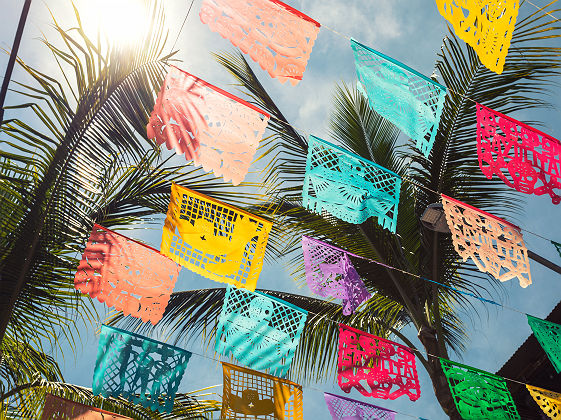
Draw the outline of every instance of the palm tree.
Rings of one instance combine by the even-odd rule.
[[[561,26],[541,11],[537,11],[517,22],[504,73],[498,75],[490,72],[480,63],[475,52],[450,32],[444,41],[434,69],[443,77],[441,82],[452,89],[448,94],[434,147],[428,160],[411,144],[398,145],[398,129],[370,109],[367,102],[357,90],[344,85],[337,87],[330,124],[330,138],[348,150],[410,179],[402,186],[396,234],[391,234],[369,219],[361,225],[352,225],[333,218],[322,218],[302,208],[301,195],[308,142],[292,127],[266,91],[242,55],[218,55],[218,60],[232,75],[251,101],[274,116],[269,126],[277,140],[272,149],[278,153],[269,167],[266,179],[279,182],[269,204],[251,209],[275,219],[281,225],[288,252],[292,251],[296,279],[302,275],[302,260],[299,243],[301,234],[307,234],[330,242],[349,251],[417,275],[435,280],[452,288],[443,288],[412,276],[361,260],[354,261],[357,270],[374,296],[355,315],[343,317],[340,306],[316,299],[273,291],[263,291],[311,311],[289,374],[292,379],[310,381],[333,377],[336,361],[337,325],[328,319],[339,321],[380,336],[394,335],[412,349],[416,346],[399,330],[406,325],[414,325],[425,352],[448,359],[450,351],[460,356],[463,350],[466,333],[458,312],[465,309],[475,314],[474,303],[451,287],[481,296],[498,288],[494,279],[479,272],[474,265],[460,261],[448,235],[425,229],[419,219],[428,204],[438,202],[441,197],[430,190],[451,196],[499,216],[505,216],[520,208],[519,196],[497,179],[487,180],[480,171],[475,154],[475,105],[467,97],[506,114],[546,106],[543,95],[561,71],[560,49],[551,42],[561,37]],[[162,323],[178,343],[188,335],[202,334],[211,342],[225,289],[204,289],[173,294]],[[445,413],[453,419],[458,415],[438,358],[425,356],[420,352],[416,354],[431,378],[436,396]],[[111,321],[147,331],[153,327],[117,315]],[[546,10],[554,13],[553,1]]]
[[[0,373],[0,398],[28,398],[32,390],[61,386],[67,390],[78,389],[64,383],[58,365],[44,348],[61,349],[62,343],[69,342],[74,348],[78,334],[77,325],[97,323],[97,315],[91,299],[74,290],[73,279],[81,251],[95,222],[110,228],[119,229],[150,223],[167,210],[171,183],[177,182],[222,200],[246,202],[252,197],[233,192],[227,185],[197,168],[174,164],[161,156],[159,148],[146,137],[146,125],[165,74],[166,67],[175,53],[169,49],[162,4],[155,0],[146,0],[147,23],[141,38],[134,43],[125,45],[102,42],[101,37],[88,38],[75,6],[75,25],[66,31],[55,19],[53,27],[58,41],[42,40],[46,52],[52,56],[53,67],[61,71],[44,72],[17,59],[29,82],[12,84],[22,102],[5,108],[18,118],[3,120],[0,127]]]

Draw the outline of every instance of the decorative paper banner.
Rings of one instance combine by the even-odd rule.
[[[524,288],[532,283],[527,251],[520,228],[504,220],[469,205],[442,194],[442,202],[448,225],[450,229],[455,249],[465,262],[470,256],[480,271],[489,273],[502,282],[518,277],[520,286]]]
[[[154,138],[159,145],[166,144],[168,149],[175,148],[177,154],[184,154],[187,160],[193,160],[195,165],[202,165],[205,171],[211,171],[236,185],[242,182],[247,173],[271,116],[253,105],[178,68],[171,66],[158,97],[147,127],[147,138]]]
[[[482,64],[498,74],[502,73],[515,25],[519,7],[519,0],[478,0],[464,0],[460,2],[453,0],[436,0],[439,11],[446,20],[451,23],[457,36],[471,46],[477,54]]]
[[[319,214],[324,210],[336,217],[350,223],[359,224],[373,216],[377,217],[379,224],[394,233],[396,228],[401,181],[397,174],[321,139],[311,135],[309,139],[306,172],[303,190],[303,206]]]
[[[299,420],[303,419],[303,408],[302,387],[296,383],[270,375],[223,362],[223,397],[221,419],[264,419]]]
[[[416,142],[416,147],[428,158],[435,140],[446,95],[446,88],[438,83],[396,60],[351,39],[351,46],[354,52],[355,63],[358,79],[358,88],[368,100],[371,107],[382,116],[390,121]]]
[[[503,378],[487,372],[441,358],[441,366],[447,379],[454,402],[459,413],[464,420],[498,419],[511,420],[520,419],[515,404]]]
[[[132,420],[131,418],[113,413],[86,405],[53,395],[48,393],[46,397],[41,420],[97,420]]]
[[[389,410],[370,404],[325,392],[324,397],[333,420],[394,420],[396,412]]]
[[[240,362],[251,368],[260,370],[271,369],[271,374],[284,378],[289,368],[307,317],[307,311],[280,299],[257,292],[252,292],[227,286],[224,302],[217,329],[215,351],[221,354],[230,354]]]
[[[559,420],[561,417],[561,394],[536,387],[526,385],[527,388],[530,394],[546,415],[550,418],[554,420]]]
[[[416,401],[420,396],[420,387],[416,368],[415,357],[408,348],[399,344],[344,325],[340,323],[339,328],[338,373],[338,384],[344,392],[349,393],[354,386],[362,395],[377,398],[393,400],[404,395],[408,395],[411,401]],[[369,390],[364,387],[364,383],[368,384]]]
[[[512,118],[477,103],[477,138],[479,165],[484,175],[491,180],[494,174],[501,178],[506,185],[522,193],[540,195],[549,194],[554,204],[559,204],[561,200],[561,149],[561,143],[556,139]]]
[[[528,324],[529,324],[536,338],[552,363],[557,373],[561,373],[561,325],[529,315],[527,315]]]
[[[129,332],[116,328],[102,325],[92,386],[94,395],[101,395],[106,398],[110,396],[116,397],[120,395],[137,404],[141,404],[145,407],[162,412],[172,412],[175,396],[189,360],[192,353],[176,347]]]
[[[370,299],[371,295],[366,289],[363,282],[349,258],[350,253],[319,240],[306,236],[302,236],[302,244],[306,273],[306,281],[312,292],[321,296],[338,298],[343,300],[343,315],[351,315],[357,307],[366,300]]]
[[[288,80],[295,86],[302,78],[315,41],[320,28],[320,24],[304,14],[277,0],[203,0],[200,12],[200,18],[203,23],[208,25],[211,30],[218,33],[247,54],[274,78],[283,83]]]
[[[561,258],[561,243],[558,243],[554,241],[552,241],[550,242],[554,245],[558,252]]]
[[[272,223],[250,213],[186,188],[173,184],[171,190],[171,196],[162,236],[161,253],[192,271],[215,281],[228,283],[251,290],[255,289],[257,280],[261,271],[267,242]]]
[[[78,267],[75,277],[75,288],[83,293],[88,294],[109,306],[121,311],[126,315],[141,318],[143,322],[149,321],[155,325],[162,317],[176,282],[181,267],[154,249],[103,227],[95,224]]]

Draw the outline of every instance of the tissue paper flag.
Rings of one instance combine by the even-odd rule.
[[[47,393],[46,397],[41,420],[121,420],[132,420],[131,418],[123,416],[76,402]]]
[[[161,89],[147,127],[147,137],[156,140],[158,145],[166,144],[168,149],[175,148],[177,154],[185,154],[186,160],[193,160],[195,165],[202,165],[205,172],[213,171],[216,176],[220,176],[236,185],[242,182],[248,171],[271,116],[253,105],[178,68],[171,66]]]
[[[536,387],[528,385],[526,385],[528,391],[535,401],[546,415],[553,420],[557,420],[561,419],[561,394]]]
[[[441,198],[447,222],[451,232],[455,249],[465,262],[470,257],[480,271],[489,273],[502,282],[518,277],[520,286],[524,288],[532,283],[527,252],[520,229],[516,226],[497,217],[442,194]]]
[[[267,242],[272,223],[252,214],[189,189],[173,184],[171,190],[171,196],[162,236],[161,253],[194,272],[215,281],[233,284],[251,290],[255,290],[257,280],[261,271]]]
[[[289,368],[307,317],[306,311],[280,299],[258,292],[253,292],[228,286],[219,320],[217,329],[215,351],[221,354],[232,354],[237,360],[251,368],[260,370],[271,369],[271,374],[284,378]]]
[[[530,315],[527,315],[527,320],[536,338],[552,363],[557,373],[561,373],[561,325],[545,320],[534,317]]]
[[[324,395],[325,400],[333,420],[395,420],[395,412],[370,404],[325,392]]]
[[[126,315],[141,318],[143,322],[149,321],[155,325],[162,317],[176,282],[181,267],[149,246],[142,244],[96,224],[93,228],[75,275],[75,288],[83,293],[88,294],[109,306],[121,311]]]

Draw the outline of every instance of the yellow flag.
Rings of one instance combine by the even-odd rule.
[[[267,242],[272,223],[266,220],[240,209],[221,202],[195,191],[173,184],[171,191],[171,196],[162,236],[161,253],[194,272],[216,281],[227,283],[253,291],[255,290],[257,280],[261,271]]]
[[[552,419],[557,419],[561,418],[561,394],[536,387],[526,385],[527,388],[530,394],[546,415]]]
[[[498,74],[502,73],[514,29],[519,8],[519,0],[436,0],[439,11],[444,18],[452,25],[457,36],[468,44],[474,49],[482,63],[488,68]]]

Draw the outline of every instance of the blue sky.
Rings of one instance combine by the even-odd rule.
[[[432,73],[434,62],[446,31],[446,24],[440,15],[433,0],[291,0],[287,2],[323,24],[387,54],[428,75]],[[290,122],[304,131],[327,139],[327,123],[335,82],[355,83],[355,75],[352,51],[347,40],[323,28],[320,32],[302,82],[294,87],[271,79],[257,67],[256,72]],[[468,324],[470,337],[462,362],[494,373],[498,369],[531,332],[522,314],[475,303],[481,317]],[[211,52],[232,49],[231,44],[203,25],[198,18],[200,0],[196,1],[177,43],[182,68],[228,91],[229,76],[211,57]],[[531,261],[533,284],[526,289],[521,289],[516,281],[504,283],[504,304],[539,317],[545,317],[561,297],[561,277]],[[26,61],[48,72],[54,66],[37,39],[41,32],[49,31],[50,17],[47,4],[62,22],[67,22],[70,15],[70,2],[66,0],[34,0],[20,52]],[[561,242],[560,208],[552,205],[549,197],[527,197],[524,213],[510,219],[520,226]],[[90,387],[98,341],[92,327],[83,327],[82,340],[73,358],[68,351],[64,358],[58,355],[67,381]],[[369,402],[415,416],[431,419],[446,419],[435,399],[430,380],[420,365],[421,397],[415,404],[403,398],[394,401],[370,400]],[[220,362],[194,355],[179,390],[186,391],[222,383]],[[309,295],[307,288],[297,288],[282,261],[265,267],[260,277],[258,287],[299,293]],[[560,112],[561,87],[551,92],[556,108],[517,114],[519,119],[535,119],[543,122],[542,131],[561,139]],[[315,384],[304,390],[305,418],[329,418],[320,390],[341,394],[334,382]],[[22,1],[0,0],[4,15],[0,35],[0,46],[10,49]],[[175,38],[189,5],[187,0],[166,0],[170,39]],[[175,291],[221,286],[183,269]],[[560,264],[561,258],[549,243],[525,232],[524,237],[528,248]],[[160,232],[154,228],[128,234],[159,248]],[[208,352],[196,340],[187,344],[184,348],[213,357],[212,352]],[[521,15],[532,12],[532,5],[521,6]],[[406,335],[417,343],[414,330],[406,329]],[[350,398],[363,399],[357,391],[351,391]],[[97,305],[102,320],[105,312],[104,305]],[[4,69],[7,57],[1,56],[0,65]],[[546,4],[545,0],[536,0],[536,4]],[[22,74],[17,70],[14,79]],[[124,23],[128,16],[120,16]],[[110,7],[103,12],[111,14]],[[408,418],[399,414],[397,419]],[[91,1],[89,7],[99,3]]]

